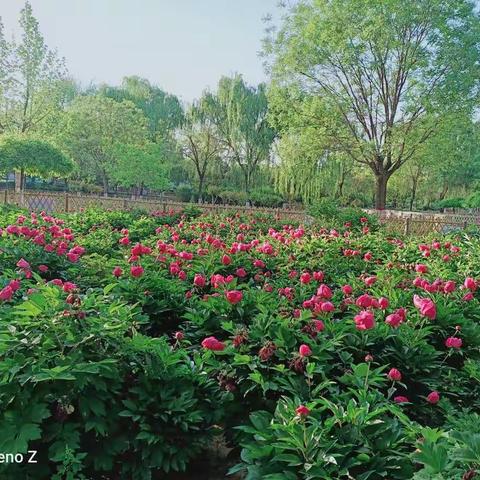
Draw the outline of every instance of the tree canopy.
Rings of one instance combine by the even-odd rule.
[[[38,139],[16,136],[4,136],[0,138],[0,171],[4,172],[17,171],[23,171],[29,174],[36,175],[44,178],[66,176],[71,173],[74,167],[74,163],[57,148],[49,143]]]
[[[388,179],[417,153],[420,146],[437,132],[446,114],[454,110],[471,112],[477,97],[479,70],[478,54],[480,25],[473,3],[467,0],[392,0],[388,2],[374,2],[366,0],[301,0],[290,9],[278,31],[266,42],[265,53],[269,58],[272,77],[270,96],[274,121],[283,132],[313,126],[315,141],[322,140],[325,150],[344,152],[355,162],[370,169],[376,181],[376,208],[385,208]]]

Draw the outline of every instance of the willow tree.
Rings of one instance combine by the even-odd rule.
[[[167,93],[157,86],[152,84],[146,79],[136,76],[124,77],[120,86],[101,85],[95,93],[99,95],[108,97],[120,102],[126,100],[131,102],[142,111],[147,121],[150,141],[154,142],[158,141],[164,143],[167,136],[182,125],[184,118],[184,114],[182,105],[179,99],[174,95]]]
[[[282,131],[288,130],[291,122],[301,121],[317,127],[327,149],[344,152],[355,162],[371,170],[376,182],[376,208],[385,208],[388,181],[394,172],[399,170],[440,127],[446,112],[463,109],[470,113],[474,103],[479,76],[479,18],[471,0],[398,0],[382,1],[360,0],[299,0],[288,11],[279,30],[274,32],[264,45],[271,72],[273,85],[270,98],[274,113],[283,119]],[[313,101],[322,104],[321,115],[310,108]]]
[[[271,146],[275,136],[275,132],[267,120],[268,106],[265,84],[261,84],[255,87],[247,85],[239,74],[232,77],[222,77],[219,82],[217,92],[205,94],[205,100],[212,112],[212,117],[218,132],[218,137],[224,146],[226,154],[242,171],[244,189],[248,196],[251,188],[253,176],[261,164],[269,159]]]

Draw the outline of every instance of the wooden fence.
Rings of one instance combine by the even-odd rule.
[[[50,192],[26,191],[22,194],[14,191],[0,190],[0,203],[13,204],[34,211],[46,211],[50,213],[77,212],[90,207],[101,208],[107,210],[124,210],[141,209],[151,212],[171,213],[178,212],[189,206],[196,207],[207,213],[258,213],[293,222],[308,223],[312,220],[304,210],[248,207],[210,204],[193,204],[159,200],[131,199],[80,194]],[[393,234],[420,235],[436,232],[441,234],[463,229],[470,225],[476,225],[480,227],[480,216],[459,214],[439,214],[433,213],[365,210],[366,212],[377,215],[380,222],[388,232]]]
[[[31,191],[26,191],[22,194],[12,191],[0,190],[0,202],[19,206],[32,211],[45,211],[51,213],[77,212],[87,208],[94,207],[109,210],[123,210],[142,209],[149,212],[170,213],[180,212],[188,206],[198,208],[206,213],[255,213],[269,215],[273,217],[305,223],[307,215],[303,210],[250,207],[210,204],[197,204],[157,200],[132,199],[63,193]]]

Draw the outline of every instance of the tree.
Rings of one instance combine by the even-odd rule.
[[[20,25],[22,32],[20,43],[6,41],[3,34],[3,26],[0,24],[0,48],[1,62],[0,85],[0,107],[1,111],[0,132],[30,134],[38,132],[53,113],[58,109],[62,99],[62,90],[59,86],[66,78],[66,69],[64,60],[58,57],[55,51],[49,50],[40,31],[38,22],[33,15],[31,6],[27,1],[20,14]],[[16,178],[16,189],[21,189],[24,183],[24,178],[21,173]]]
[[[165,157],[165,152],[161,144],[149,142],[143,145],[119,143],[115,144],[112,148],[112,153],[115,157],[115,163],[110,165],[109,170],[112,179],[122,186],[134,189],[133,195],[135,198],[142,193],[143,187],[147,187],[158,190],[165,190],[170,187],[169,174],[169,167]]]
[[[146,143],[148,134],[147,122],[142,112],[132,102],[126,101],[118,102],[111,99],[99,96],[80,96],[74,100],[64,116],[59,139],[60,143],[76,162],[83,178],[99,179],[103,183],[104,195],[108,193],[109,182],[112,177],[111,173],[116,167],[117,162],[114,146],[120,143],[139,145]]]
[[[187,112],[184,126],[181,132],[182,146],[182,152],[185,157],[192,162],[198,181],[198,186],[197,190],[199,203],[203,202],[208,172],[212,170],[212,164],[220,159],[223,148],[221,143],[218,138],[216,128],[213,121],[211,109],[203,97],[198,102],[193,104]]]
[[[134,75],[129,77],[124,77],[120,87],[114,87],[106,85],[101,85],[98,89],[98,94],[119,101],[128,100],[135,104],[144,114],[147,120],[150,139],[151,142],[164,141],[166,136],[182,125],[184,117],[182,106],[178,98],[174,95],[168,94],[158,87],[152,84],[147,80]]]
[[[8,173],[12,171],[17,172],[26,173],[46,178],[55,177],[64,177],[71,173],[74,167],[74,163],[57,148],[51,144],[41,140],[18,135],[16,136],[3,136],[0,141],[0,171]]]
[[[267,120],[268,105],[265,85],[261,84],[256,87],[248,86],[239,74],[231,78],[224,77],[219,81],[217,93],[206,93],[205,100],[212,113],[214,122],[217,129],[220,140],[223,144],[229,158],[235,162],[242,171],[244,188],[245,192],[249,195],[253,175],[261,163],[269,159],[271,145],[275,137],[275,132]]]
[[[316,127],[328,150],[344,152],[354,161],[372,171],[376,185],[375,207],[381,209],[385,207],[388,181],[394,172],[400,169],[438,129],[447,111],[462,110],[470,113],[475,102],[479,76],[478,48],[480,31],[478,14],[469,0],[395,0],[388,1],[352,0],[299,0],[288,12],[279,31],[274,33],[265,43],[265,54],[269,59],[273,85],[270,94],[274,115],[279,117],[284,131],[288,130],[291,122],[303,122]]]

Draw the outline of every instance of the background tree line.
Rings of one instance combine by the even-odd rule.
[[[480,170],[478,109],[480,21],[474,3],[467,0],[393,0],[380,2],[368,0],[297,0],[286,5],[280,21],[268,27],[263,49],[269,84],[248,85],[240,75],[221,78],[215,90],[207,90],[189,105],[141,77],[125,77],[120,86],[92,85],[83,89],[69,76],[65,60],[47,46],[28,2],[20,14],[21,38],[9,41],[0,21],[0,172],[16,172],[16,187],[23,188],[26,176],[68,179],[69,188],[106,193],[121,189],[136,196],[151,192],[174,191],[184,200],[279,206],[283,201],[311,203],[328,197],[343,205],[409,208],[480,206],[479,177]]]

